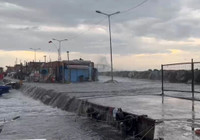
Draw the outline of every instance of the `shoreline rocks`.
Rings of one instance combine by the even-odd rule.
[[[162,71],[154,69],[156,70],[140,71],[117,71],[113,72],[113,76],[124,77],[136,79],[140,79],[157,80],[161,80],[162,74],[161,76],[161,72]],[[190,83],[192,79],[192,72],[189,70],[164,70],[163,73],[164,73],[163,78],[164,76],[164,81],[170,82],[173,83]],[[200,84],[200,70],[196,69],[194,72],[194,80],[196,84]],[[99,75],[106,76],[110,76],[110,72],[99,72]]]

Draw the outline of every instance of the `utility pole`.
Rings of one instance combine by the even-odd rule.
[[[46,64],[46,55],[44,55],[44,61]]]
[[[96,13],[102,14],[107,16],[108,17],[109,27],[109,31],[110,45],[110,53],[111,67],[111,82],[113,82],[113,64],[112,51],[112,43],[111,34],[111,30],[110,17],[113,15],[118,14],[121,12],[119,11],[114,13],[108,14],[100,11],[96,11]]]
[[[67,39],[63,39],[61,40],[53,38],[51,39],[59,42],[59,46],[57,47],[58,53],[58,61],[59,61],[63,60],[61,58],[61,42],[69,40]],[[64,68],[64,63],[60,63],[62,64],[62,83],[64,83],[64,75],[65,77]],[[57,67],[57,75],[59,75],[59,67]],[[56,46],[52,41],[49,41],[49,43],[52,43]]]
[[[59,61],[63,60],[61,58],[61,42],[69,40],[67,39],[63,39],[61,40],[53,38],[52,40],[58,41],[59,45],[57,48],[58,54],[58,61]],[[56,46],[52,41],[49,41],[49,43],[52,43]]]
[[[69,63],[69,51],[67,51],[67,59]]]
[[[36,63],[36,51],[41,49],[39,48],[29,48],[34,51],[34,60]]]
[[[16,66],[18,62],[18,59],[16,57],[15,64]]]

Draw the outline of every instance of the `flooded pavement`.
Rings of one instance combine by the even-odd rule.
[[[104,77],[100,77],[100,81],[96,82],[73,83],[69,84],[65,84],[47,83],[24,83],[29,86],[33,86],[43,88],[47,90],[55,90],[58,92],[64,93],[67,95],[72,96],[78,98],[82,98],[86,97],[86,98],[90,97],[93,98],[102,97],[121,96],[133,95],[144,94],[144,95],[151,94],[149,95],[156,94],[161,94],[161,85],[159,81],[141,80],[125,78],[114,78],[119,82],[117,83],[105,83],[109,78],[110,77],[106,77],[102,76]]]
[[[49,90],[56,90],[57,92],[61,92],[66,94],[67,95],[82,99],[85,98],[102,98],[118,96],[125,96],[146,95],[159,95],[162,93],[161,90],[161,81],[157,80],[153,80],[135,79],[118,77],[114,77],[115,80],[119,82],[115,83],[106,83],[110,78],[111,77],[103,76],[99,76],[99,81],[95,82],[74,83],[68,84],[45,83],[26,83],[26,85],[28,85],[40,87]],[[164,88],[168,89],[187,90],[185,91],[191,90],[191,85],[189,84],[173,83],[167,83]],[[192,96],[191,92],[171,92],[167,91],[166,90],[165,95],[170,96],[184,98],[190,99],[193,97]],[[199,93],[195,93],[195,98],[196,100],[200,100],[200,95]],[[200,91],[200,85],[196,85],[195,88],[196,91]]]
[[[36,83],[24,83],[24,85],[42,88],[48,91],[48,92],[55,91],[71,97],[84,100],[106,106],[121,108],[125,111],[136,114],[146,114],[154,119],[164,122],[156,126],[155,138],[161,137],[167,140],[191,140],[199,139],[199,137],[195,135],[193,129],[200,128],[200,117],[199,108],[200,102],[195,101],[194,106],[195,111],[192,111],[192,101],[174,98],[165,97],[164,104],[162,104],[161,91],[161,86],[160,81],[141,80],[125,78],[115,78],[119,83],[103,83],[110,79],[107,77],[100,77],[100,81],[96,82],[91,82],[71,84],[58,84]],[[11,91],[13,92],[0,98],[0,106],[1,120],[10,120],[16,116],[20,116],[20,119],[6,123],[2,132],[0,135],[0,139],[27,138],[37,138],[58,139],[96,139],[121,139],[119,132],[112,127],[105,124],[94,122],[84,117],[77,117],[75,113],[71,113],[47,106],[39,102],[25,96],[17,91]],[[171,96],[191,97],[191,93],[177,94],[171,93]],[[182,84],[169,84],[169,88],[180,87],[187,87]],[[199,95],[195,95],[196,98],[200,97]],[[170,95],[170,91],[166,94]]]
[[[155,119],[159,121],[163,121],[164,122],[156,126],[155,138],[163,138],[166,140],[196,140],[200,139],[200,137],[196,136],[192,130],[194,129],[200,128],[200,102],[195,100],[194,105],[194,112],[192,109],[192,101],[188,100],[181,99],[169,97],[165,97],[164,99],[164,103],[162,105],[162,97],[160,96],[139,95],[137,96],[114,97],[106,98],[87,99],[90,103],[91,102],[107,106],[118,107],[116,108],[121,108],[125,111],[130,112],[134,114],[139,114],[141,115],[146,114],[151,118]]]
[[[96,140],[111,139],[109,140],[122,139],[118,131],[103,123],[96,122],[85,117],[76,116],[76,114],[60,110],[60,109],[50,107],[45,105],[40,102],[25,96],[20,92],[15,90],[11,90],[11,92],[0,97],[0,124],[3,124],[3,129],[0,135],[0,140],[6,140],[29,139],[37,139],[60,140]],[[15,116],[20,116],[20,118],[13,121],[12,120]],[[6,121],[6,123],[3,122]]]

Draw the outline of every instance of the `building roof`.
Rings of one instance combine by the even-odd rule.
[[[88,66],[80,65],[67,65],[67,68],[74,69],[88,69],[89,67]]]

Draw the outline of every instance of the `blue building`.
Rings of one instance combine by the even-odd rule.
[[[88,81],[92,81],[92,68],[88,66],[76,65],[67,65],[65,68],[65,81],[72,82],[79,82]]]
[[[45,79],[49,79],[49,76],[54,77],[56,82],[69,83],[73,82],[73,83],[77,82],[92,81],[96,81],[98,78],[98,73],[96,68],[94,68],[94,63],[90,61],[78,60],[69,60],[71,61],[66,61],[58,62],[60,61],[51,62],[44,64],[42,69],[40,70],[42,75],[43,75],[48,78],[42,78]],[[45,72],[45,73],[43,72],[44,70]]]
[[[96,81],[97,79],[97,69],[94,68],[94,63],[90,61],[78,60],[74,60],[72,61],[68,61],[64,62],[64,81],[67,82],[77,82],[92,81]]]

